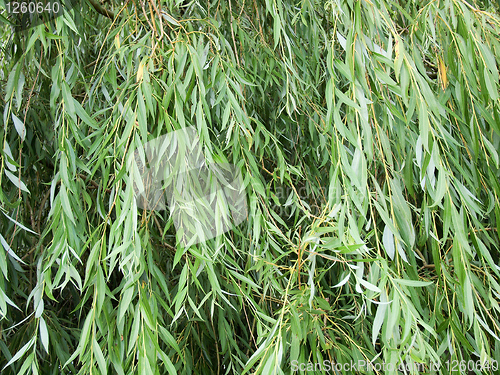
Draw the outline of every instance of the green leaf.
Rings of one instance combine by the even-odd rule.
[[[75,224],[75,220],[73,214],[71,206],[66,189],[65,185],[61,185],[60,192],[61,202],[64,212],[73,224]]]
[[[359,283],[364,286],[364,287],[377,293],[379,293],[381,292],[380,288],[379,288],[376,286],[361,278],[358,278]]]
[[[170,23],[176,26],[181,26],[181,24],[171,16],[165,12],[162,11],[161,13],[162,17]]]
[[[37,233],[26,227],[20,223],[16,220],[13,219],[8,215],[0,209],[0,210],[4,215],[7,218],[16,225],[25,230],[33,234],[37,234]]]
[[[7,170],[4,171],[4,172],[11,182],[19,189],[28,193],[30,193],[25,184],[20,179],[18,176],[16,176],[9,171]]]
[[[44,319],[42,316],[39,321],[39,329],[42,345],[46,352],[49,353],[49,336],[46,324]]]
[[[78,353],[83,353],[89,343],[89,338],[91,326],[93,322],[93,316],[92,312],[89,312],[86,318],[81,331],[80,336],[78,348],[77,352],[75,354],[75,358],[77,354]],[[65,367],[67,364],[66,362]]]
[[[6,87],[5,88],[5,92],[4,101],[6,102],[10,101],[10,99],[12,95],[14,90],[14,86],[18,81],[21,70],[22,64],[19,64],[19,62],[16,62],[9,74]]]
[[[394,236],[388,226],[386,225],[384,228],[382,242],[383,240],[384,247],[387,254],[393,261],[395,252]]]
[[[21,142],[25,142],[24,141],[26,134],[26,130],[23,121],[20,120],[16,115],[12,114],[12,118],[14,123],[15,128],[17,132],[21,138]]]
[[[22,348],[17,351],[15,355],[11,358],[3,368],[2,371],[22,357],[31,347],[35,342],[36,338],[32,337]]]
[[[75,109],[75,111],[78,116],[83,122],[92,128],[97,130],[99,127],[96,122],[97,121],[93,120],[83,108],[79,102],[75,100],[73,100],[73,105]]]
[[[404,279],[392,279],[399,284],[407,286],[418,287],[423,287],[428,286],[433,284],[431,281],[427,282],[414,280]]]
[[[372,343],[375,347],[375,344],[381,328],[384,322],[387,308],[387,304],[383,303],[378,305],[373,324],[372,333]],[[387,302],[387,297],[385,293],[386,292],[382,292],[380,298],[381,296],[381,302]]]
[[[0,233],[0,242],[7,254],[16,260],[16,261],[26,264],[22,259],[17,256],[15,252],[11,249],[9,245],[2,235]]]
[[[93,338],[93,343],[92,348],[98,364],[101,374],[106,375],[107,373],[107,368],[106,361],[104,357],[101,349],[100,346],[95,338]]]
[[[117,319],[119,323],[123,318],[125,314],[130,306],[130,303],[134,295],[134,288],[132,287],[128,287],[123,293],[120,302],[118,310],[118,315]]]
[[[344,276],[344,280],[343,278],[339,283],[332,287],[336,288],[339,287],[340,287],[347,283],[349,279],[351,274],[349,272],[345,278]]]

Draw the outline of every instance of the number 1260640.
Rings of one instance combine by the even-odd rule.
[[[56,1],[50,2],[24,2],[12,1],[6,3],[6,7],[7,13],[12,14],[39,14],[48,13],[46,14],[58,13],[61,9],[60,2]]]

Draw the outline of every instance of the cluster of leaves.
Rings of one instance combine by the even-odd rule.
[[[489,361],[500,358],[500,270],[499,264],[500,190],[500,101],[499,97],[500,23],[497,4],[450,0],[409,2],[340,0],[296,2],[277,0],[191,2],[132,0],[84,3],[47,23],[14,34],[2,15],[2,111],[0,133],[0,367],[3,373],[158,374],[289,373],[292,361],[348,363],[361,360],[394,365],[454,361]],[[139,209],[134,198],[135,176],[127,160],[141,144],[189,125],[196,128],[206,161],[232,163],[241,170],[248,206],[248,219],[222,236],[186,248],[178,243],[170,212]]]

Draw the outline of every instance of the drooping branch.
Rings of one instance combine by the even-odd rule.
[[[105,8],[95,0],[88,0],[97,12],[111,19],[112,20],[114,20],[115,17],[113,13]]]

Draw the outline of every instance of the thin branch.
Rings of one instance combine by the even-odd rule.
[[[229,3],[229,8],[231,16],[230,24],[231,28],[231,33],[233,41],[234,49],[234,53],[236,57],[236,61],[238,66],[240,65],[236,43],[233,26],[233,21],[234,21],[231,3],[232,0],[230,0]]]
[[[105,8],[95,0],[88,0],[97,12],[104,16],[110,18],[108,19],[114,20],[115,17],[113,13]]]

